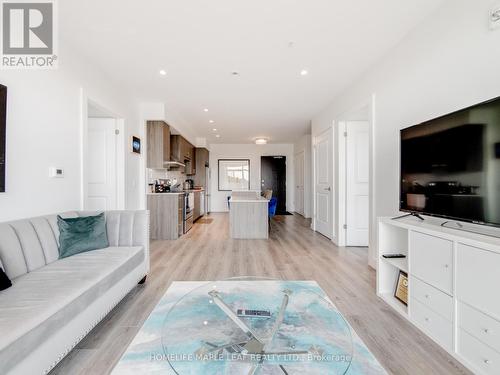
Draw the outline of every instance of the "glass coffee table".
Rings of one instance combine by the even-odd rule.
[[[209,283],[195,289],[183,297],[165,314],[162,329],[162,345],[165,357],[175,373],[181,375],[230,375],[299,374],[320,375],[346,374],[350,368],[353,354],[353,341],[350,327],[341,314],[330,302],[303,282],[283,281],[255,278],[239,278]]]

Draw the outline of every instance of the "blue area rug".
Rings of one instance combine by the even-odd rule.
[[[194,336],[206,336],[208,341],[211,332],[219,333],[222,329],[231,336],[245,336],[239,327],[229,320],[222,326],[208,328],[201,326],[197,328],[196,323],[208,315],[208,308],[213,316],[216,310],[224,318],[224,314],[215,306],[209,306],[207,302],[194,303],[192,309],[179,309],[178,313],[169,315],[169,326],[165,331],[165,319],[173,306],[180,301],[186,301],[183,297],[192,295],[208,282],[174,282],[167,291],[150,315],[112,372],[115,375],[159,374],[176,375],[249,375],[249,363],[235,362],[211,363],[187,360],[176,367],[177,373],[171,368],[164,350],[165,340],[173,343],[178,342],[185,345],[186,354],[194,354],[195,348],[200,346],[200,341],[188,339]],[[245,296],[256,296],[249,300],[256,306],[276,305],[276,297],[284,289],[293,291],[281,331],[277,336],[275,346],[284,347],[291,344],[283,338],[290,337],[297,338],[304,347],[309,347],[309,342],[321,342],[328,334],[324,323],[338,332],[339,341],[344,337],[349,337],[349,345],[343,343],[349,350],[348,361],[297,364],[289,365],[281,358],[273,363],[273,358],[269,358],[270,366],[264,366],[253,374],[258,375],[285,374],[291,375],[306,374],[330,375],[343,374],[359,375],[387,374],[366,346],[339,313],[331,314],[311,306],[310,298],[305,298],[303,293],[310,291],[324,298],[328,297],[315,281],[253,281],[243,283]],[[309,316],[308,327],[313,326],[315,335],[310,335],[311,329],[305,334],[300,324],[304,324],[302,310],[306,309],[310,312],[313,307],[319,311]],[[259,325],[260,332],[266,332],[266,324],[272,327],[274,320],[261,320],[251,324]],[[237,298],[233,302],[228,294],[225,298],[230,307],[238,303]],[[231,284],[233,288],[242,281],[223,281]],[[209,300],[203,291],[200,301]],[[309,317],[317,315],[321,317],[312,322]],[[266,302],[267,295],[272,295],[271,303]],[[162,335],[168,337],[162,341]],[[175,323],[179,321],[178,328]]]

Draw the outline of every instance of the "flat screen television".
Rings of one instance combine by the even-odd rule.
[[[0,85],[0,192],[5,192],[5,165],[6,143],[6,127],[7,105],[7,87]]]
[[[416,213],[481,224],[500,226],[500,97],[400,131],[401,145],[400,211]]]

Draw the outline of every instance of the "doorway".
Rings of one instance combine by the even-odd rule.
[[[314,229],[328,238],[332,239],[334,235],[333,198],[332,185],[333,187],[333,144],[332,129],[330,128],[315,139],[314,151],[315,179],[315,198],[314,221]]]
[[[272,196],[277,199],[276,215],[284,215],[288,214],[286,208],[286,156],[261,156],[261,191],[272,190]]]
[[[305,156],[305,152],[303,151],[296,154],[295,157],[295,195],[294,193],[295,200],[294,209],[295,207],[295,212],[300,214],[300,215],[304,216],[304,176]]]
[[[123,120],[116,117],[110,112],[87,99],[86,108],[86,115],[83,128],[83,148],[82,163],[83,185],[82,210],[100,211],[124,209],[124,181],[125,165]]]
[[[369,121],[345,121],[345,179],[346,183],[345,192],[345,236],[346,246],[356,246],[367,247],[369,244]]]

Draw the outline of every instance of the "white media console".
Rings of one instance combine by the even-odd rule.
[[[472,371],[478,374],[500,374],[500,238],[440,227],[443,220],[428,217],[424,222],[414,217],[396,220],[380,217],[378,227],[378,255],[377,294],[396,310]],[[400,269],[408,274],[408,307],[393,296]],[[402,253],[408,257],[397,259],[385,259],[382,254]]]

